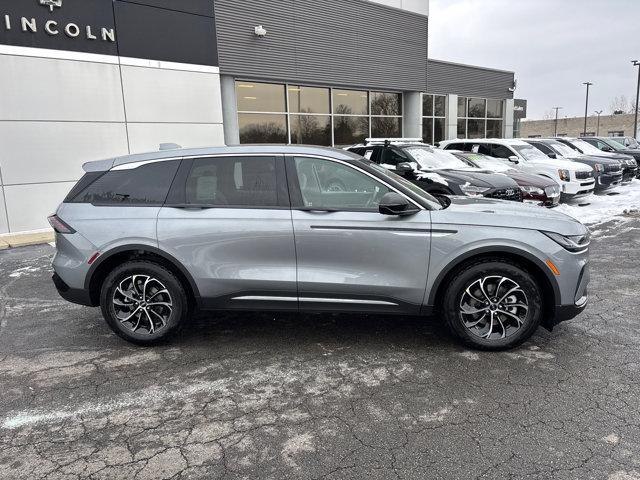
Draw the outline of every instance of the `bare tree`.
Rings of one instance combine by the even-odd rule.
[[[548,120],[555,119],[555,110],[553,109],[551,109],[544,112],[543,117],[544,120]]]
[[[625,95],[615,96],[610,103],[610,110],[611,114],[616,114],[616,112],[628,112],[630,108],[630,103]]]
[[[631,114],[635,113],[636,109],[636,99],[635,97],[631,99],[629,108],[628,113],[632,113]]]

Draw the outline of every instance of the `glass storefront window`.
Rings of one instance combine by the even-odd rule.
[[[423,118],[423,141],[428,144],[433,145],[434,143],[433,126],[434,128],[434,118]]]
[[[493,120],[487,119],[487,125],[486,138],[502,138],[502,127],[503,123],[502,120]]]
[[[322,115],[296,115],[292,114],[290,118],[291,136],[291,144],[306,144],[331,146],[331,117]]]
[[[261,112],[286,112],[285,95],[284,85],[252,82],[236,82],[236,94],[238,111]]]
[[[287,132],[287,124],[286,115],[245,113],[239,113],[238,116],[240,139],[240,143],[288,143]]]
[[[443,95],[435,95],[434,98],[434,109],[433,109],[435,117],[446,117],[446,97]]]
[[[485,118],[486,114],[486,110],[485,99],[473,98],[468,98],[468,117],[479,118]]]
[[[301,86],[288,86],[289,111],[292,113],[311,113],[330,114],[329,88],[321,88]]]
[[[372,137],[382,138],[383,137],[401,137],[402,133],[401,118],[397,117],[372,117],[371,122],[371,129]]]
[[[485,138],[485,120],[483,119],[479,120],[475,119],[469,119],[467,123],[467,138],[472,139]]]
[[[457,120],[457,138],[461,138],[462,139],[467,138],[466,119],[462,118]]]
[[[395,93],[375,92],[371,92],[371,115],[394,115],[398,116],[402,114],[402,98],[401,94]]]
[[[368,115],[369,111],[368,106],[368,93],[365,91],[343,90],[333,89],[333,113],[343,115]]]
[[[467,111],[466,107],[467,103],[467,98],[465,97],[459,96],[458,99],[458,115],[457,113],[458,118],[463,118],[467,117]]]
[[[501,119],[503,116],[503,100],[497,100],[487,99],[487,118],[496,118]]]
[[[423,117],[431,117],[434,115],[433,104],[433,95],[427,94],[423,94],[423,114],[422,112]]]
[[[446,106],[447,99],[445,95],[423,94],[423,142],[433,145],[445,139],[445,128]]]
[[[340,116],[335,115],[333,119],[334,123],[334,142],[335,146],[345,146],[363,142],[369,135],[369,124],[368,117]]]

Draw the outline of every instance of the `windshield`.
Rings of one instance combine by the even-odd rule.
[[[622,145],[618,143],[615,141],[607,139],[606,140],[602,139],[601,141],[614,149],[614,150],[619,151],[627,149]]]
[[[470,154],[465,157],[475,165],[480,168],[497,172],[505,172],[511,170],[511,168],[500,160],[480,154]]]
[[[603,152],[596,147],[583,140],[579,139],[574,139],[576,140],[571,140],[571,143],[581,150],[584,154],[597,155],[602,155]]]
[[[364,160],[368,166],[377,171],[392,179],[423,199],[429,206],[430,210],[439,210],[443,208],[441,203],[437,199],[420,188],[416,185],[400,176],[369,160]]]
[[[427,147],[418,146],[405,148],[404,151],[411,155],[413,158],[419,165],[421,169],[426,169],[430,170],[437,169],[467,169],[472,168],[464,162],[450,153],[438,149],[434,149]]]
[[[547,145],[554,150],[556,154],[560,155],[567,158],[576,157],[580,155],[579,151],[573,149],[567,145],[561,142],[549,142]]]
[[[510,145],[527,161],[547,161],[550,159],[543,152],[534,147],[530,145]]]
[[[607,141],[614,143],[619,144],[628,148],[633,149],[640,149],[640,144],[635,138],[629,137],[609,137]]]

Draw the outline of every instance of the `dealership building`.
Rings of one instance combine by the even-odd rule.
[[[3,0],[0,4],[0,174],[0,233],[45,229],[47,217],[82,174],[81,165],[86,161],[158,149],[160,143],[176,143],[186,147],[246,143],[303,143],[340,146],[356,143],[367,137],[421,137],[431,144],[447,138],[512,137],[524,109],[514,102],[514,72],[428,59],[428,0],[267,0]]]

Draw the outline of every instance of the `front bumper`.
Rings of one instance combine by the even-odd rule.
[[[52,280],[60,296],[64,299],[72,303],[88,306],[95,306],[93,304],[88,290],[82,289],[75,289],[68,286],[57,273],[53,273]]]
[[[595,190],[598,191],[606,190],[614,187],[620,184],[623,180],[623,173],[609,174],[611,173],[601,173],[596,179]]]
[[[523,198],[524,203],[530,203],[549,208],[552,208],[558,206],[560,202],[560,194],[551,197],[546,195],[540,195],[534,194],[524,193]]]
[[[625,183],[631,182],[638,174],[638,167],[626,167],[623,171],[623,175],[622,182]]]

